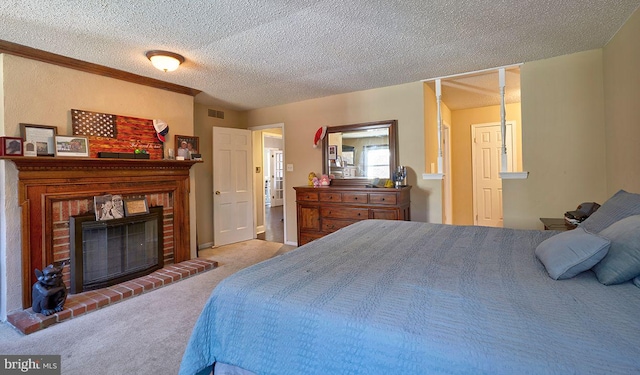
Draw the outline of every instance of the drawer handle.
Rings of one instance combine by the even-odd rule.
[[[354,200],[358,200],[358,197],[355,197]]]
[[[361,216],[361,213],[358,213],[357,216]]]
[[[380,199],[383,201],[385,201],[385,198]]]

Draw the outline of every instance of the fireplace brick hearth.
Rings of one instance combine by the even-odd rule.
[[[105,288],[85,292],[69,296],[62,311],[48,316],[33,312],[31,308],[14,312],[8,315],[7,321],[19,331],[27,335],[76,317],[92,312],[110,305],[142,294],[215,268],[218,266],[218,262],[202,258],[198,258],[169,265],[148,275],[132,280]]]

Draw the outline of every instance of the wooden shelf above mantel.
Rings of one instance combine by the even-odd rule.
[[[90,158],[48,157],[20,157],[2,156],[0,160],[8,160],[14,162],[20,173],[39,172],[48,172],[52,173],[69,172],[100,173],[100,171],[118,171],[134,173],[140,173],[143,171],[156,171],[153,173],[162,173],[162,170],[171,171],[188,171],[195,163],[202,163],[202,161],[186,160],[175,160],[163,159],[159,160],[141,159]]]

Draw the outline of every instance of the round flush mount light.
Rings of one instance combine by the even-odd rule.
[[[184,57],[178,54],[166,51],[156,50],[146,52],[146,56],[151,62],[154,67],[165,72],[173,71],[177,69],[181,63],[185,61]]]

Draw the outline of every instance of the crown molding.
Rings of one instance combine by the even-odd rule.
[[[4,53],[47,63],[84,72],[121,80],[151,87],[188,95],[194,97],[202,91],[195,89],[155,79],[100,65],[68,57],[41,50],[10,42],[4,40],[0,40],[0,53]]]

